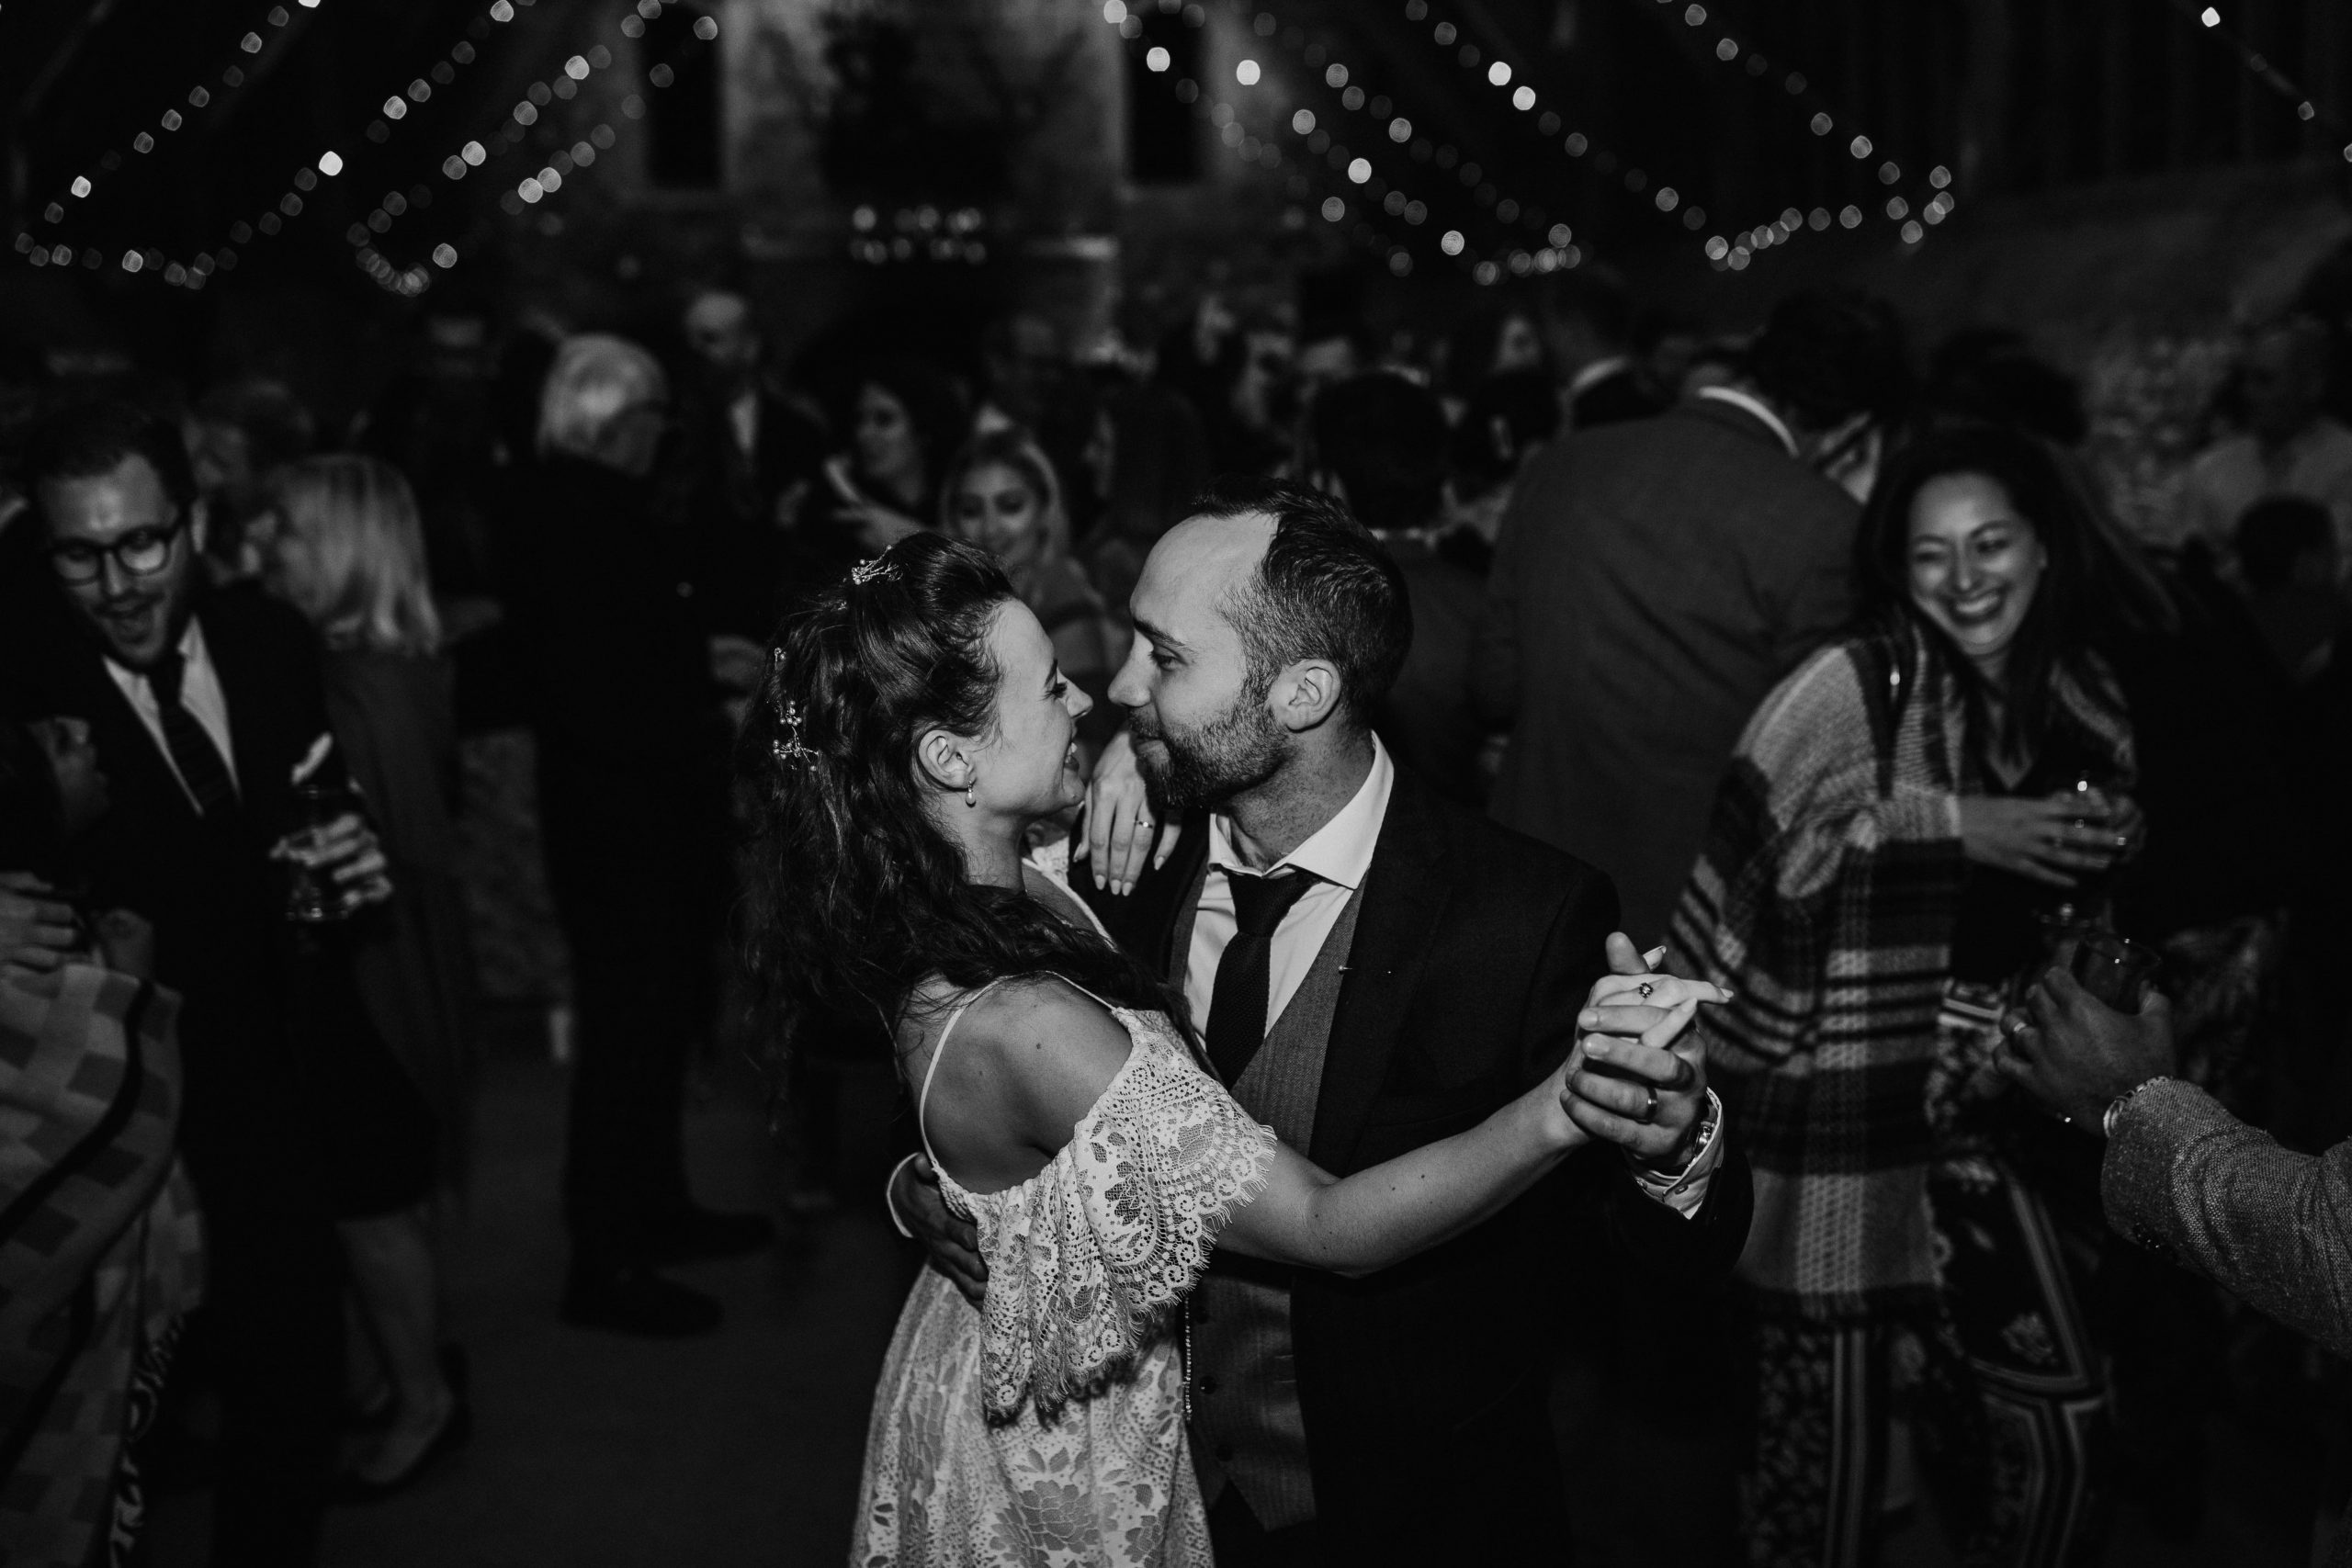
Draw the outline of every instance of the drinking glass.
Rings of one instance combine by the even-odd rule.
[[[314,845],[327,825],[356,809],[356,797],[347,785],[311,779],[295,786],[294,823],[289,836],[296,856],[288,860],[288,887],[284,917],[294,924],[314,926],[331,924],[345,919],[349,913],[328,872],[308,865],[299,855]]]
[[[2081,932],[2076,941],[2070,965],[2071,974],[2085,989],[2105,1004],[2123,1012],[2138,1012],[2147,987],[2161,967],[2162,956],[2108,930]]]

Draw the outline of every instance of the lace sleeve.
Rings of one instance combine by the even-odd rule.
[[[1048,1166],[1005,1209],[988,1248],[985,1409],[990,1422],[1010,1422],[1033,1399],[1043,1421],[1132,1371],[1138,1357],[1168,1331],[1231,1213],[1262,1191],[1273,1161],[1276,1135],[1252,1120],[1159,1023],[1128,1017],[1136,1042],[1129,1061]]]

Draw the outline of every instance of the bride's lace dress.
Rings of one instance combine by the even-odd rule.
[[[1177,1332],[1182,1301],[1202,1272],[1227,1216],[1263,1189],[1277,1142],[1200,1068],[1165,1018],[1112,1008],[1132,1040],[1128,1057],[1059,1153],[1034,1178],[1001,1193],[969,1193],[939,1169],[947,1205],[973,1220],[989,1272],[985,1310],[975,1311],[936,1270],[925,1269],[903,1310],[882,1376],[870,1425],[853,1564],[954,1565],[1209,1564],[1209,1534],[1185,1439],[1183,1371]],[[934,1069],[956,1027],[952,1017],[932,1055]]]

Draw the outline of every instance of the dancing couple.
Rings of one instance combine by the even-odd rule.
[[[869,1008],[891,1021],[926,1156],[893,1177],[892,1209],[933,1253],[903,1311],[876,1398],[853,1562],[876,1564],[1193,1564],[1238,1563],[1559,1560],[1567,1541],[1545,1394],[1566,1292],[1613,1290],[1629,1276],[1694,1292],[1725,1279],[1746,1236],[1750,1191],[1684,1027],[1715,988],[1651,972],[1615,926],[1615,891],[1598,871],[1446,804],[1391,761],[1368,723],[1412,635],[1402,579],[1369,533],[1323,495],[1256,481],[1215,491],[1154,549],[1133,597],[1137,645],[1114,683],[1148,796],[1107,782],[1091,801],[1093,884],[1083,897],[1029,830],[1088,799],[1073,737],[1090,702],[1057,669],[1050,640],[987,555],[931,536],[904,539],[786,620],[744,746],[757,805],[764,958],[786,1022]],[[1157,866],[1136,852],[1174,813],[1183,830]]]

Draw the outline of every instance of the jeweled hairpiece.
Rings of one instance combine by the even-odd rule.
[[[771,742],[772,755],[780,766],[809,768],[819,760],[819,754],[802,739],[803,713],[797,703],[786,701],[783,694],[783,657],[781,649],[774,649],[771,656],[771,689],[777,722],[785,734]]]
[[[850,570],[850,580],[854,586],[863,587],[877,581],[898,581],[900,572],[896,564],[888,560],[886,553],[854,565]]]

